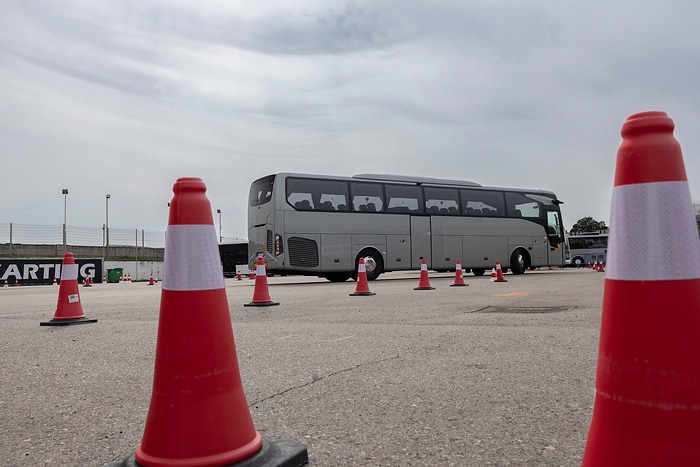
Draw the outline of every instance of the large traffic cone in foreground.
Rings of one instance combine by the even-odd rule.
[[[610,223],[611,227],[607,258],[593,415],[583,459],[583,466],[680,466],[700,465],[700,306],[700,242],[680,146],[673,135],[674,123],[665,112],[646,112],[630,116],[621,128],[623,140],[617,154]]]
[[[431,286],[429,279],[426,260],[422,258],[421,265],[419,283],[418,287],[414,288],[414,290],[432,290],[435,288]]]
[[[254,295],[251,302],[243,305],[246,306],[268,306],[279,305],[279,303],[272,301],[269,293],[266,272],[263,258],[261,254],[258,258],[255,275]]]
[[[61,277],[58,294],[57,306],[53,319],[46,322],[40,322],[40,326],[62,326],[76,324],[95,323],[98,319],[90,319],[85,317],[80,299],[78,283],[78,265],[75,263],[73,253],[65,252],[61,272]]]
[[[375,295],[375,293],[371,292],[369,288],[368,281],[366,273],[366,268],[364,262],[364,258],[360,257],[358,267],[358,275],[356,288],[354,293],[348,294],[351,296],[366,296]]]
[[[455,276],[454,283],[450,285],[453,286],[466,286],[469,285],[465,283],[463,278],[461,260],[457,258],[456,263]]]
[[[501,265],[499,260],[496,260],[496,267],[495,265],[496,271],[496,278],[493,282],[508,282],[504,277],[502,270]]]
[[[307,449],[297,441],[264,441],[255,429],[241,383],[229,310],[210,203],[205,194],[205,184],[198,178],[181,178],[174,184],[167,233],[152,395],[142,441],[135,454],[111,466],[222,466],[245,462],[245,466],[270,465],[299,466],[308,461]]]

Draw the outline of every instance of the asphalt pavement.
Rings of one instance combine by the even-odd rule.
[[[270,297],[280,306],[244,307],[252,298],[255,280],[226,279],[226,288],[242,382],[256,430],[265,438],[295,439],[307,446],[311,466],[392,466],[415,465],[446,466],[580,466],[592,413],[604,274],[585,269],[554,269],[505,276],[508,282],[494,283],[487,277],[465,276],[466,287],[452,287],[454,274],[429,274],[433,290],[417,290],[418,272],[386,274],[369,284],[374,296],[351,296],[356,282],[332,283],[312,277],[268,277]],[[79,288],[84,314],[98,323],[60,327],[38,326],[54,316],[59,287],[47,286],[0,288],[0,377],[0,454],[5,466],[98,466],[129,456],[141,441],[150,401],[160,302],[160,285],[133,284],[101,284]],[[193,310],[191,319],[206,319],[205,310]]]

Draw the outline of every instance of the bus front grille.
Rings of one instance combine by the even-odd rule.
[[[318,267],[319,265],[318,249],[316,241],[304,238],[294,237],[290,237],[288,241],[289,258],[291,266],[302,267]]]
[[[266,247],[267,252],[274,255],[274,241],[273,234],[272,230],[267,230]]]

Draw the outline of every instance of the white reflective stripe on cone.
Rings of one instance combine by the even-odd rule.
[[[615,186],[613,190],[610,224],[610,233],[606,263],[606,278],[618,280],[638,281],[695,279],[700,277],[700,242],[691,200],[688,182],[663,182]]]
[[[363,272],[367,273],[366,272],[366,267],[364,263],[360,263],[358,266],[358,273]]]
[[[162,283],[162,289],[176,291],[188,291],[220,289],[225,287],[217,241],[216,231],[213,225],[203,225],[169,225],[167,231],[164,264],[164,273]]]
[[[264,264],[258,264],[256,268],[256,276],[266,276],[266,274]]]
[[[61,273],[61,280],[77,280],[78,276],[78,264],[67,264],[63,265]]]

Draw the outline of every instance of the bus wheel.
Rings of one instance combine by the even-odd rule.
[[[474,268],[473,267],[472,272],[475,276],[483,276],[485,272],[485,269],[479,268]]]
[[[368,281],[372,281],[378,278],[383,271],[383,260],[381,255],[375,250],[367,249],[361,251],[356,260],[355,272],[359,264],[359,258],[363,256]]]
[[[342,282],[346,281],[351,277],[351,273],[347,272],[338,272],[334,273],[329,273],[325,275],[325,278],[331,282]]]
[[[577,256],[572,260],[572,264],[576,267],[579,268],[585,266],[584,261],[585,260],[581,257]]]
[[[518,249],[513,252],[510,261],[510,266],[513,274],[523,274],[527,269],[530,264],[529,254],[524,249]]]

